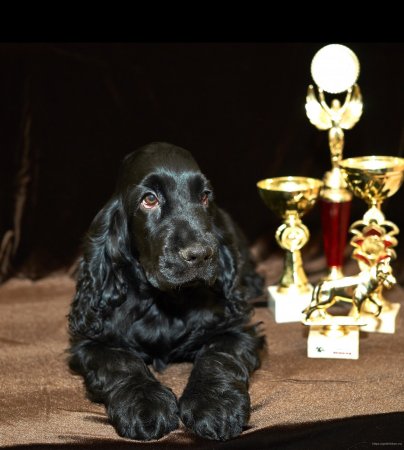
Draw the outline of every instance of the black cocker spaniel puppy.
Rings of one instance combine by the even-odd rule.
[[[246,301],[261,294],[262,280],[254,271],[243,236],[228,214],[215,205],[211,186],[188,151],[167,143],[152,143],[130,154],[124,159],[115,192],[112,197],[96,216],[87,235],[77,283],[77,291],[69,313],[70,347],[70,367],[83,376],[90,400],[105,403],[111,423],[122,437],[145,440],[156,439],[177,428],[180,420],[195,433],[205,438],[224,440],[237,436],[248,422],[250,411],[249,376],[260,364],[259,354],[265,340],[255,326],[248,324],[252,307]],[[160,383],[148,367],[150,363],[160,372],[168,363],[191,360],[194,366],[182,396],[177,400],[172,390]]]

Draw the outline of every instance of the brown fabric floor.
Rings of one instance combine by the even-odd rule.
[[[307,328],[300,324],[276,324],[265,306],[256,307],[255,320],[261,320],[265,323],[268,347],[262,367],[253,376],[250,387],[252,412],[249,426],[239,438],[225,443],[218,443],[197,438],[182,428],[155,442],[143,443],[120,438],[108,422],[103,406],[86,400],[81,378],[70,373],[66,363],[66,350],[68,343],[66,317],[74,291],[74,281],[63,275],[57,275],[35,282],[26,280],[12,279],[0,287],[0,446],[18,448],[53,448],[57,445],[63,448],[127,448],[171,449],[306,448],[366,448],[388,442],[404,446],[404,351],[403,306],[400,311],[397,334],[362,334],[360,344],[360,360],[347,360],[307,359],[306,354]],[[191,368],[191,364],[177,364],[169,367],[159,378],[180,396]],[[404,304],[404,289],[397,285],[386,297]],[[279,262],[270,261],[274,273]],[[267,272],[267,280],[271,278],[271,272]]]

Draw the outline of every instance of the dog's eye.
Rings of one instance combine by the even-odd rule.
[[[141,203],[144,208],[149,209],[155,208],[159,203],[159,201],[157,197],[154,194],[150,193],[149,193],[144,196],[142,201]]]
[[[205,191],[201,196],[201,203],[205,206],[207,206],[209,202],[209,191]]]

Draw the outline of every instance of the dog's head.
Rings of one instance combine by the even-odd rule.
[[[389,289],[393,287],[397,282],[397,281],[392,272],[392,268],[390,264],[390,258],[385,258],[380,261],[376,266],[376,276],[379,284],[382,284],[385,288]]]
[[[213,232],[213,216],[214,212],[212,187],[207,179],[201,172],[196,162],[187,150],[169,144],[155,143],[144,147],[130,154],[124,159],[115,194],[120,197],[127,219],[127,224],[132,251],[139,261],[150,284],[161,290],[167,290],[200,282],[212,284],[218,275],[218,243]]]
[[[122,304],[130,295],[133,300],[153,301],[157,296],[153,289],[170,293],[170,298],[177,296],[181,287],[181,298],[195,298],[188,292],[198,285],[213,286],[213,290],[226,300],[226,311],[236,320],[246,318],[249,308],[243,298],[249,295],[259,295],[259,286],[253,281],[252,268],[247,264],[246,245],[241,234],[226,213],[215,205],[211,186],[188,151],[166,143],[152,143],[128,155],[123,162],[114,194],[94,218],[85,240],[84,253],[79,269],[76,295],[69,318],[71,330],[75,333],[83,333],[88,336],[99,334],[103,328],[105,319],[113,309]]]

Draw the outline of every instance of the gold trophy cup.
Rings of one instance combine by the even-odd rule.
[[[391,287],[396,283],[389,262],[397,256],[393,248],[398,244],[395,236],[399,233],[399,228],[393,222],[386,220],[381,208],[383,201],[387,198],[392,196],[398,191],[404,180],[404,158],[388,156],[366,156],[346,159],[339,163],[345,180],[353,194],[366,202],[369,208],[361,220],[354,222],[349,229],[352,234],[351,244],[354,248],[352,256],[358,261],[360,271],[369,273],[377,267],[383,269],[378,271],[380,280],[376,289],[369,293],[360,311],[361,316],[368,324],[363,327],[363,331],[391,333],[395,333],[395,320],[400,307],[400,303],[390,303],[383,296],[383,287]]]
[[[277,323],[298,322],[302,321],[302,311],[310,303],[312,288],[304,271],[300,249],[308,242],[310,234],[308,228],[301,222],[301,217],[311,209],[316,202],[322,186],[322,181],[317,179],[305,177],[286,176],[261,180],[257,183],[258,191],[266,206],[270,209],[279,217],[283,219],[283,223],[278,227],[275,236],[280,247],[285,250],[285,261],[282,275],[278,285],[268,287],[269,298],[268,305],[272,311]]]

